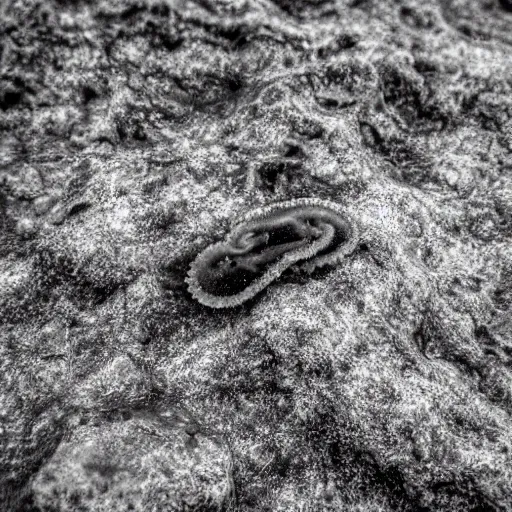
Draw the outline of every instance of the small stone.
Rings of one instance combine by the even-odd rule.
[[[32,219],[28,218],[23,218],[18,221],[16,227],[16,231],[22,238],[27,238],[34,234],[37,230],[36,223]]]
[[[36,215],[42,215],[48,212],[55,202],[57,198],[47,195],[42,195],[35,199],[33,203],[34,208]]]
[[[61,204],[56,204],[53,208],[50,213],[50,220],[49,218],[50,223],[56,225],[60,225],[64,221],[65,215],[66,214],[65,209]]]
[[[445,178],[447,183],[452,187],[454,187],[457,183],[459,179],[459,176],[457,172],[453,170],[449,170],[446,174]]]

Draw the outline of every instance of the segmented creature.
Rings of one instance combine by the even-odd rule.
[[[353,251],[358,242],[358,228],[353,218],[337,203],[315,198],[301,198],[268,205],[254,210],[234,221],[230,232],[224,240],[208,247],[200,253],[191,265],[186,281],[193,297],[201,303],[213,308],[236,307],[255,296],[280,276],[287,268],[294,267],[310,272],[319,267],[340,264],[345,256]]]

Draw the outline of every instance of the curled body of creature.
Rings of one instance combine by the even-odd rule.
[[[282,255],[290,251],[306,245],[307,240],[302,239],[293,242],[285,243],[274,246],[260,253],[252,255],[228,255],[225,259],[220,261],[219,263],[226,268],[245,270],[256,273],[260,271],[262,265],[272,262]]]
[[[239,245],[234,247],[232,241],[230,246],[231,250],[229,255],[219,263],[224,267],[228,266],[233,269],[237,268],[253,272],[259,272],[262,265],[275,261],[284,254],[304,246],[311,242],[312,239],[317,239],[325,232],[326,224],[320,225],[323,227],[317,227],[311,224],[310,221],[301,221],[292,217],[283,217],[278,227],[285,228],[290,228],[298,239],[288,242],[267,246],[270,238],[269,229],[275,229],[276,226],[264,225],[258,226],[259,232],[251,231],[243,233],[237,241]],[[249,253],[254,249],[259,250],[254,254]]]
[[[297,268],[309,272],[326,265],[338,265],[346,255],[353,251],[358,242],[358,228],[352,217],[336,203],[315,198],[302,198],[269,205],[255,209],[233,223],[231,231],[223,241],[213,244],[200,253],[192,264],[186,280],[192,296],[205,305],[216,308],[234,307],[241,304],[260,292],[289,268]]]
[[[229,242],[233,248],[246,248],[251,249],[264,238],[268,241],[269,233],[281,229],[287,228],[294,232],[300,238],[306,238],[312,236],[317,237],[321,235],[321,230],[311,225],[311,219],[298,217],[290,214],[278,217],[267,219],[238,230],[230,237]]]

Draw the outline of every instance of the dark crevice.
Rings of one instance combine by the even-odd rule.
[[[86,202],[80,202],[75,204],[69,209],[68,213],[68,217],[71,217],[80,213],[90,208],[90,203]]]
[[[161,44],[167,51],[171,52],[175,51],[181,47],[184,41],[184,38],[177,38],[167,34],[160,34],[159,39]]]
[[[285,159],[286,158],[290,158],[300,156],[302,152],[301,148],[298,144],[289,143],[287,148],[284,154]]]
[[[153,15],[164,17],[169,17],[170,13],[170,6],[164,3],[159,3],[152,5],[150,10]]]
[[[505,11],[510,12],[512,13],[512,0],[499,0],[501,6]]]
[[[264,164],[264,165],[258,169],[258,174],[262,182],[262,186],[272,192],[276,191],[281,176],[287,177],[287,165],[283,162],[273,162]]]
[[[86,105],[92,101],[98,98],[99,96],[95,89],[87,85],[82,88],[82,93],[83,103]]]
[[[121,17],[120,15],[121,20],[125,21],[145,11],[147,7],[142,4],[138,5],[137,4],[129,7],[129,8],[122,12]]]
[[[19,91],[15,90],[5,91],[0,98],[0,108],[5,111],[18,105],[21,101],[23,97],[23,93]]]

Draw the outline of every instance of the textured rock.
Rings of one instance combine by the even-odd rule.
[[[112,512],[129,510],[144,511],[149,509],[169,511],[219,509],[228,503],[232,492],[230,455],[228,450],[218,442],[192,430],[178,415],[164,416],[146,413],[130,420],[95,426],[77,426],[69,439],[63,442],[33,482],[34,506],[43,510]]]
[[[479,512],[512,510],[512,64],[510,58],[512,13],[504,0],[299,0],[94,0],[10,0],[0,6],[0,504],[9,512],[85,510],[188,510],[291,511],[302,510]],[[235,220],[262,207],[300,197],[321,198],[347,209],[358,223],[359,243],[339,265],[306,272],[287,271],[261,293],[236,308],[215,310],[200,305],[188,292],[185,280],[190,265],[205,248],[223,240]]]

